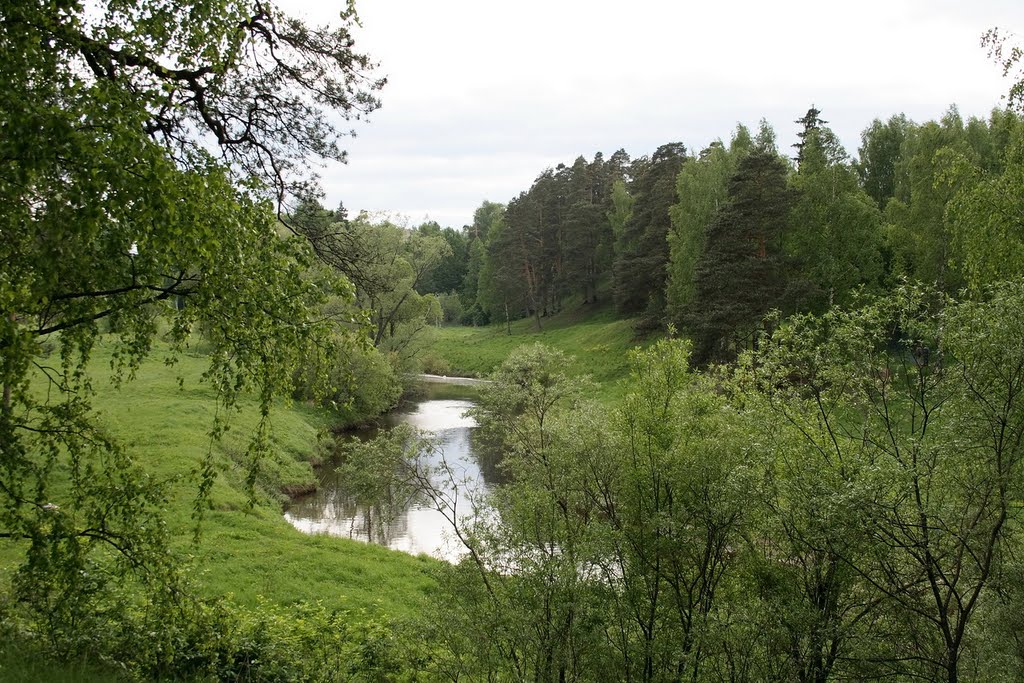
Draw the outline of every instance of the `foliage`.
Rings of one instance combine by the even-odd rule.
[[[962,278],[952,245],[951,235],[944,218],[945,206],[956,190],[950,183],[939,182],[942,171],[940,150],[952,150],[959,153],[969,153],[962,119],[956,109],[951,109],[940,122],[931,122],[913,128],[908,132],[897,168],[895,199],[887,203],[885,216],[889,231],[888,240],[893,262],[890,268],[894,275],[908,277],[924,283],[936,285],[948,293],[954,293],[962,284]]]
[[[798,196],[791,213],[789,230],[785,240],[787,253],[794,259],[798,275],[792,277],[791,289],[801,289],[797,309],[822,311],[835,304],[846,307],[851,304],[855,294],[862,288],[878,288],[881,278],[882,215],[865,191],[859,187],[854,170],[846,163],[847,155],[830,129],[820,125],[807,131],[802,139],[800,167],[790,183]]]
[[[488,201],[484,201],[474,212],[474,222],[467,230],[468,252],[464,278],[459,290],[460,297],[464,308],[469,309],[476,305],[478,301],[478,288],[480,284],[480,272],[483,265],[486,244],[491,228],[504,212],[504,205]]]
[[[369,344],[354,345],[337,338],[332,344],[318,349],[316,355],[309,355],[299,371],[292,397],[302,400],[316,400],[322,405],[335,411],[339,427],[346,427],[367,423],[397,405],[403,389],[397,370],[385,355]],[[325,386],[319,387],[314,383],[325,380]]]
[[[155,480],[168,482],[161,512],[172,545],[178,573],[191,572],[192,583],[182,586],[183,600],[190,594],[205,599],[225,597],[224,609],[242,619],[255,618],[263,603],[284,622],[288,606],[321,597],[326,612],[344,612],[349,634],[360,632],[362,621],[385,625],[391,616],[407,620],[428,613],[427,600],[436,583],[430,575],[437,561],[424,557],[417,558],[351,540],[302,534],[281,517],[282,490],[302,491],[316,480],[307,461],[315,457],[318,437],[336,422],[329,411],[295,403],[274,405],[268,455],[261,461],[255,494],[246,490],[248,437],[261,419],[258,396],[241,396],[229,430],[215,443],[208,436],[210,416],[217,408],[215,389],[199,382],[208,360],[195,351],[184,354],[174,367],[162,362],[171,355],[164,343],[156,343],[152,357],[140,366],[136,380],[118,387],[98,378],[94,406],[109,437],[130,448],[138,467]],[[81,615],[73,628],[60,628],[65,650],[47,669],[73,669],[70,651],[76,647],[90,663],[105,653],[91,645],[108,641],[111,620],[119,618],[121,606],[112,599],[138,600],[122,577],[114,576],[108,583],[110,590],[78,601],[100,618]],[[52,645],[38,641],[49,633],[48,618],[25,603],[2,602],[13,609],[3,614],[31,627],[18,636],[17,646],[42,657],[57,657]],[[202,534],[197,545],[191,542],[196,475],[205,456],[219,474],[209,493]],[[0,579],[6,587],[24,554],[24,545],[0,541]],[[112,358],[112,347],[101,339],[88,370],[100,376]],[[140,649],[158,643],[156,636],[142,637],[158,627],[148,626],[135,637],[132,659],[151,657]],[[103,579],[111,567],[97,560],[95,551],[86,570],[93,582]],[[297,649],[286,656],[299,660],[307,655]],[[188,657],[190,651],[178,649],[175,658]],[[52,607],[66,610],[71,604],[54,602]],[[48,673],[34,680],[49,680]]]
[[[538,345],[513,352],[484,391],[475,414],[485,435],[503,444],[510,481],[490,501],[500,515],[487,514],[464,526],[461,534],[471,557],[442,577],[446,598],[459,606],[457,627],[444,637],[450,658],[440,666],[478,679],[503,672],[539,680],[674,680],[682,673],[697,678],[708,660],[721,653],[714,626],[718,619],[716,594],[735,556],[729,549],[737,542],[752,481],[735,446],[728,407],[689,371],[686,343],[665,341],[632,357],[634,379],[623,407],[612,414],[579,401],[585,387],[561,373],[561,355]],[[489,635],[485,642],[472,637],[481,631]]]
[[[289,681],[421,681],[433,655],[406,635],[400,625],[359,610],[328,608],[317,602],[304,602],[283,607],[263,600],[253,609],[240,608],[223,601],[182,602],[168,609],[167,604],[121,602],[113,605],[103,628],[89,633],[91,639],[82,642],[64,641],[41,648],[17,629],[33,628],[30,623],[7,620],[8,638],[35,652],[35,657],[64,659],[87,653],[95,661],[104,662],[124,680],[225,680],[254,682]]]
[[[666,299],[667,311],[674,324],[681,325],[683,317],[695,300],[696,265],[704,251],[707,229],[713,218],[727,200],[728,181],[735,172],[738,160],[749,152],[752,143],[749,132],[744,126],[738,125],[728,149],[718,140],[702,151],[699,157],[684,165],[680,171],[676,181],[677,202],[670,209],[672,227],[668,234],[669,254],[670,262],[666,287]]]
[[[1011,84],[1007,98],[1010,108],[1020,110],[1024,104],[1024,74],[1021,61],[1024,54],[1020,46],[1011,42],[1013,34],[1008,34],[998,28],[991,28],[983,35],[981,42],[983,47],[987,47],[989,51],[989,57],[1001,67],[1004,77],[1010,77],[1015,80]]]
[[[540,174],[530,188],[504,206],[485,201],[477,211],[473,226],[468,226],[470,242],[466,281],[462,291],[464,308],[472,310],[476,304],[486,316],[469,313],[465,317],[466,323],[481,324],[483,318],[507,321],[532,315],[538,328],[543,328],[542,317],[558,313],[568,297],[581,297],[584,303],[597,303],[613,258],[614,221],[625,219],[614,208],[613,188],[623,180],[623,152],[617,152],[608,160],[599,152],[589,164],[581,155],[569,166],[561,164]]]
[[[316,346],[328,343],[328,327],[319,314],[324,291],[305,275],[312,258],[303,240],[279,236],[271,200],[308,186],[307,158],[341,158],[338,123],[376,108],[370,61],[354,51],[348,28],[356,16],[347,9],[341,29],[310,28],[281,14],[273,5],[225,1],[177,4],[139,0],[135,2],[65,3],[8,2],[0,11],[0,72],[6,85],[0,97],[0,233],[0,383],[4,388],[0,412],[0,536],[19,540],[26,555],[10,589],[35,615],[53,646],[69,642],[86,651],[81,635],[95,636],[120,602],[152,605],[154,610],[172,610],[183,589],[162,511],[173,483],[145,473],[132,449],[112,438],[91,412],[95,374],[89,364],[104,320],[114,329],[111,369],[116,384],[134,377],[162,324],[175,355],[185,350],[193,330],[202,329],[210,366],[203,377],[216,391],[218,402],[209,432],[214,441],[225,433],[229,411],[247,391],[257,394],[259,418],[244,449],[251,491],[271,442],[269,414],[273,398],[292,389],[293,368]],[[212,450],[207,447],[194,510],[203,516],[216,475]],[[335,283],[344,313],[352,294],[343,283]]]
[[[858,151],[859,157],[855,165],[863,190],[875,201],[880,209],[884,209],[889,199],[896,195],[896,169],[904,142],[912,125],[903,114],[891,116],[885,123],[876,118],[861,134],[862,143]]]
[[[345,490],[359,506],[372,511],[378,516],[378,522],[388,523],[399,513],[404,510],[420,491],[420,474],[417,462],[420,454],[428,445],[425,439],[406,426],[400,426],[382,433],[367,441],[356,439],[347,442],[341,447],[342,463],[338,470],[344,482]]]
[[[1018,123],[1010,145],[1006,148],[1001,172],[988,172],[969,155],[948,151],[943,157],[945,168],[943,179],[949,185],[958,188],[946,208],[946,219],[952,231],[955,248],[963,267],[967,285],[976,291],[982,289],[989,283],[1020,278],[1024,273],[1024,230],[1024,215],[1019,199],[1024,180],[1024,132]]]
[[[777,412],[791,425],[820,463],[814,477],[834,489],[812,507],[820,512],[827,505],[830,529],[814,537],[804,530],[800,538],[807,550],[833,557],[839,567],[851,569],[862,590],[870,591],[876,602],[861,602],[857,610],[877,613],[875,635],[887,633],[887,639],[873,643],[866,661],[876,662],[881,672],[955,681],[968,668],[971,625],[999,569],[1004,549],[1012,538],[1024,443],[1024,414],[1021,403],[1024,361],[1019,311],[1024,295],[1018,283],[994,287],[983,301],[952,302],[923,290],[907,288],[878,303],[851,313],[833,312],[822,318],[798,318],[777,331],[756,372]],[[790,471],[782,481],[799,480]]]
[[[660,321],[664,311],[664,286],[668,256],[667,236],[670,228],[670,207],[676,202],[676,178],[687,159],[685,147],[680,143],[668,143],[657,149],[644,169],[631,183],[632,208],[616,249],[616,260],[614,266],[616,308],[622,313],[633,314],[645,312],[650,321]]]
[[[434,237],[440,236],[448,246],[448,250],[442,250],[442,256],[416,287],[420,294],[433,293],[438,295],[459,290],[467,276],[469,240],[465,232],[448,227],[442,228],[435,222],[428,222],[419,226],[416,231],[422,235]]]
[[[475,412],[485,434],[503,447],[511,481],[491,497],[492,510],[461,526],[460,536],[471,554],[460,566],[441,573],[442,596],[457,607],[455,628],[444,635],[440,670],[473,678],[512,676],[546,680],[719,680],[726,678],[814,681],[913,677],[931,680],[986,680],[986,665],[1018,667],[1014,584],[1024,433],[1024,335],[1019,314],[1024,298],[1019,282],[990,288],[981,300],[955,301],[934,290],[908,287],[857,309],[798,315],[780,324],[731,374],[699,375],[689,370],[688,343],[669,339],[633,355],[630,388],[619,408],[609,412],[578,400],[587,391],[561,371],[565,358],[540,346],[523,347],[502,365]],[[992,637],[1010,649],[1000,653],[988,644]]]
[[[686,319],[687,328],[695,341],[694,360],[698,363],[734,358],[741,350],[752,345],[763,317],[772,309],[783,305],[786,292],[786,268],[783,239],[794,197],[786,184],[786,166],[775,153],[754,151],[741,160],[729,184],[729,202],[720,209],[708,229],[706,247],[697,265],[694,303]]]

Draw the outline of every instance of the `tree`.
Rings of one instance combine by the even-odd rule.
[[[729,184],[729,201],[716,215],[708,229],[706,247],[697,265],[694,303],[684,322],[694,337],[694,361],[700,363],[735,358],[739,351],[752,345],[762,319],[770,310],[783,304],[786,273],[782,241],[793,200],[792,194],[786,183],[786,166],[776,153],[755,150],[741,160]]]
[[[468,253],[465,275],[459,293],[461,303],[469,318],[462,322],[475,324],[486,323],[486,316],[478,293],[481,278],[480,274],[485,264],[486,249],[492,225],[503,219],[505,205],[486,201],[475,211],[473,224],[467,227]]]
[[[464,282],[469,258],[469,248],[468,239],[465,231],[446,227],[442,229],[435,221],[421,224],[416,231],[425,236],[440,237],[446,242],[449,248],[449,253],[441,259],[418,286],[417,291],[422,294],[432,293],[441,294],[458,291]]]
[[[942,150],[971,154],[962,119],[955,108],[951,108],[939,122],[929,122],[909,130],[896,171],[895,198],[886,204],[885,217],[892,275],[905,276],[929,284],[935,284],[948,293],[956,292],[963,284],[960,266],[955,260],[951,234],[944,217],[946,204],[957,189],[948,183],[941,182],[942,169]]]
[[[889,199],[896,195],[896,168],[899,162],[903,144],[912,125],[904,114],[891,116],[884,124],[880,119],[876,119],[861,134],[862,143],[858,151],[859,158],[855,165],[863,187],[880,209],[884,209]]]
[[[486,250],[479,273],[477,295],[477,303],[490,319],[505,319],[507,326],[513,314],[517,318],[524,314],[530,308],[526,290],[523,285],[524,264],[516,255],[521,243],[517,239],[505,220],[507,209],[495,218],[490,228]],[[515,210],[515,203],[511,201],[508,208]],[[507,327],[509,335],[512,328]]]
[[[635,200],[630,194],[625,182],[620,179],[614,182],[611,191],[610,200],[611,206],[606,215],[611,226],[615,243],[619,244],[623,238],[625,227],[631,216]]]
[[[603,158],[598,153],[593,164],[588,164],[583,157],[577,158],[570,170],[569,185],[566,200],[568,206],[564,220],[564,238],[562,246],[565,265],[564,279],[566,288],[580,292],[583,296],[584,303],[596,302],[598,285],[603,269],[609,261],[613,239],[612,227],[604,210]]]
[[[373,346],[395,354],[400,368],[407,365],[414,349],[411,345],[417,333],[440,317],[440,309],[436,297],[431,294],[420,294],[418,290],[438,265],[452,253],[443,235],[420,231],[410,231],[389,222],[372,223],[367,215],[361,213],[349,228],[363,258],[356,269],[342,271],[354,284],[357,302],[369,315]]]
[[[749,132],[744,126],[738,125],[728,149],[718,140],[703,150],[698,158],[683,166],[678,175],[676,189],[678,202],[670,209],[672,226],[668,235],[669,255],[668,280],[666,286],[666,300],[669,317],[675,324],[681,324],[684,315],[693,302],[696,265],[704,250],[707,228],[715,214],[722,208],[727,200],[728,183],[740,158],[749,153],[752,143]]]
[[[793,122],[802,124],[803,128],[798,134],[799,142],[793,145],[798,151],[798,156],[794,159],[799,167],[803,163],[805,146],[808,144],[808,137],[812,135],[828,122],[819,118],[821,112],[813,104],[803,117]]]
[[[1009,108],[1019,111],[1024,107],[1024,66],[1022,66],[1022,59],[1024,52],[1018,44],[1011,44],[1010,34],[1009,36],[998,28],[991,28],[982,37],[982,46],[988,48],[990,58],[1000,66],[1004,77],[1010,77],[1015,80],[1011,83],[1007,98]]]
[[[686,148],[680,143],[669,143],[658,148],[632,184],[631,191],[634,201],[630,217],[624,228],[614,268],[616,305],[620,312],[633,314],[647,311],[647,317],[651,322],[660,321],[664,310],[664,291],[668,258],[667,236],[670,228],[669,209],[675,202],[676,177],[686,158]]]
[[[1000,281],[1018,279],[1024,272],[1024,215],[1019,199],[1024,188],[1024,132],[1018,127],[1013,134],[1011,144],[1005,149],[999,171],[988,171],[971,155],[948,150],[943,156],[944,182],[958,188],[947,205],[946,220],[951,231],[958,262],[962,263],[966,283],[974,292],[982,292],[987,286]]]
[[[1024,331],[1019,313],[1024,297],[1019,282],[990,288],[984,300],[956,302],[933,291],[905,288],[871,306],[849,313],[834,310],[822,318],[803,317],[792,320],[774,336],[757,363],[759,376],[779,415],[794,426],[800,439],[824,461],[815,478],[834,477],[833,492],[814,506],[833,520],[846,520],[851,530],[819,536],[814,543],[818,551],[836,554],[857,575],[863,595],[872,595],[883,611],[871,623],[892,635],[875,642],[862,663],[876,666],[872,676],[899,675],[954,682],[966,671],[973,623],[999,571],[1017,527],[1020,474],[1024,448]],[[850,546],[850,539],[863,535],[863,543]]]
[[[502,314],[507,320],[509,304],[516,318],[534,312],[539,328],[540,322],[539,293],[541,276],[538,265],[540,258],[540,234],[534,219],[536,213],[526,192],[509,202],[498,226],[491,226],[495,231],[488,239],[486,261],[480,275],[480,286],[486,283],[486,289],[478,288],[478,297],[492,319]]]
[[[882,241],[881,214],[871,199],[860,187],[853,169],[847,164],[847,155],[830,129],[820,126],[808,130],[803,138],[800,166],[790,182],[798,197],[791,213],[789,233],[786,238],[786,251],[793,261],[803,285],[798,308],[805,310],[822,310],[834,304],[848,305],[856,289],[861,286],[870,287],[880,284],[882,269],[880,250]]]
[[[581,474],[580,464],[598,439],[574,438],[579,429],[564,429],[564,420],[576,414],[591,415],[581,410],[588,383],[568,377],[564,371],[566,360],[562,354],[537,344],[515,349],[492,376],[492,383],[482,391],[479,405],[472,412],[485,439],[502,447],[504,468],[511,475],[508,484],[493,494],[491,502],[500,515],[480,514],[473,520],[462,520],[458,532],[471,556],[469,562],[445,572],[452,602],[458,605],[459,628],[444,635],[463,653],[458,669],[475,679],[486,679],[501,671],[511,671],[521,680],[553,681],[578,679],[583,672],[598,670],[600,636],[590,610],[598,606],[590,580],[580,570],[588,556],[586,516],[579,513],[588,505],[577,482]],[[489,634],[484,640],[475,636],[480,631]]]
[[[241,391],[256,390],[266,419],[273,397],[291,387],[293,367],[313,344],[326,343],[327,326],[316,314],[323,294],[304,274],[310,258],[303,243],[278,236],[271,199],[308,188],[307,158],[341,158],[339,122],[360,117],[377,107],[369,60],[354,51],[348,28],[356,18],[350,6],[339,29],[312,28],[283,15],[272,4],[233,1],[169,3],[139,0],[90,4],[14,2],[0,8],[0,126],[0,265],[0,381],[3,385],[0,430],[0,536],[26,540],[27,555],[20,595],[38,607],[75,604],[75,615],[89,614],[108,586],[130,573],[157,592],[174,578],[160,514],[161,486],[137,470],[128,451],[106,438],[90,413],[89,353],[99,337],[101,320],[115,331],[115,379],[128,378],[151,349],[159,316],[167,320],[171,345],[180,352],[193,329],[202,328],[212,351],[209,378],[227,407]],[[256,430],[251,448],[255,460],[267,446],[267,419]],[[52,486],[58,468],[73,472],[69,487]],[[203,467],[202,490],[208,490],[215,474],[208,463]],[[79,622],[64,612],[68,628]]]
[[[601,547],[593,560],[611,589],[605,619],[605,630],[621,667],[613,679],[643,681],[700,680],[721,663],[722,596],[727,579],[741,560],[738,550],[748,520],[751,485],[741,446],[745,426],[704,378],[689,371],[689,343],[678,340],[664,340],[647,350],[630,355],[631,378],[623,405],[615,414],[607,453],[601,455],[602,466],[592,466],[586,489],[593,497]]]
[[[704,380],[688,371],[687,342],[666,340],[630,358],[633,374],[625,404],[612,414],[581,399],[590,387],[564,375],[565,357],[538,344],[513,351],[492,378],[475,413],[485,438],[501,448],[511,480],[491,497],[500,515],[484,514],[460,531],[471,557],[463,566],[446,572],[451,599],[459,603],[459,627],[447,635],[462,655],[460,671],[481,679],[504,669],[534,680],[605,680],[668,681],[701,678],[711,666],[721,664],[719,595],[738,560],[752,483],[738,438],[745,433],[723,397],[712,392]]]

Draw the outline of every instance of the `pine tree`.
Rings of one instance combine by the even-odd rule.
[[[683,317],[693,303],[696,266],[704,250],[707,230],[711,221],[727,200],[729,180],[735,172],[739,160],[750,152],[753,142],[748,129],[739,124],[727,149],[720,141],[716,141],[703,150],[698,158],[683,166],[677,178],[677,202],[670,210],[672,226],[668,236],[670,255],[666,287],[667,315],[672,324],[681,325]]]
[[[650,323],[658,323],[664,312],[664,292],[668,254],[667,237],[671,222],[669,211],[676,200],[676,178],[686,158],[686,148],[680,143],[672,143],[660,146],[648,163],[636,165],[640,171],[633,185],[634,204],[620,241],[621,248],[614,267],[616,304],[621,313],[645,313]]]
[[[782,305],[786,287],[786,272],[782,241],[794,195],[786,183],[787,166],[778,155],[756,150],[741,160],[729,184],[729,202],[717,213],[708,230],[706,248],[697,265],[695,283],[696,295],[690,312],[684,320],[694,340],[694,361],[699,364],[730,360],[743,348],[752,346],[762,319],[769,311]]]

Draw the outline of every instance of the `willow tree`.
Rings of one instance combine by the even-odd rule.
[[[377,108],[369,59],[354,52],[349,29],[356,17],[350,5],[341,16],[341,29],[315,28],[286,17],[270,3],[241,0],[50,2],[15,0],[0,7],[0,258],[0,537],[25,540],[28,568],[15,585],[38,604],[83,606],[107,579],[127,568],[153,578],[156,566],[170,566],[157,509],[162,494],[138,469],[130,453],[105,436],[90,411],[89,357],[105,324],[112,328],[116,378],[127,378],[149,352],[161,316],[169,322],[171,345],[180,350],[191,331],[200,325],[211,346],[209,378],[226,406],[242,391],[256,390],[266,417],[273,396],[289,387],[293,365],[325,329],[311,314],[321,294],[302,274],[310,256],[306,241],[278,236],[274,209],[286,195],[311,188],[307,158],[342,159],[340,124]],[[252,446],[254,460],[266,442],[266,422],[257,429]],[[58,469],[71,486],[52,484]],[[213,466],[207,464],[203,487],[209,486]]]

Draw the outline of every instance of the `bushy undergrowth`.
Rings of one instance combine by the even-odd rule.
[[[4,606],[1,637],[21,655],[0,657],[0,679],[45,680],[49,673],[24,666],[19,660],[74,662],[90,662],[86,675],[94,670],[128,681],[165,680],[262,682],[405,681],[424,680],[431,667],[432,652],[416,641],[402,625],[362,609],[329,608],[319,602],[306,602],[285,606],[265,600],[250,609],[222,600],[194,601],[175,591],[165,591],[143,602],[113,596],[105,605],[91,605],[91,623],[72,629],[52,630],[47,614],[8,604]],[[69,672],[67,665],[55,670]]]

